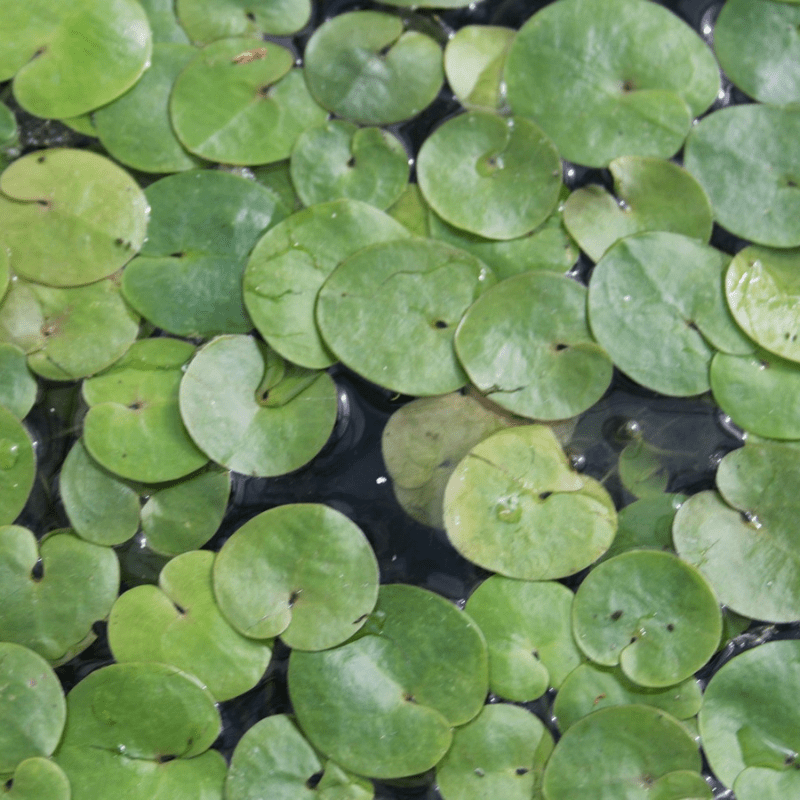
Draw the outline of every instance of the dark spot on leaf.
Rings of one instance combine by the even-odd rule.
[[[416,703],[416,701],[413,695],[409,693],[404,693],[403,698],[404,701],[412,703]]]
[[[800,764],[796,764],[797,758],[797,753],[792,753],[787,755],[784,761],[784,765],[787,766],[795,765],[796,768],[800,768]]]
[[[594,698],[593,705],[596,705],[601,701],[606,698],[606,694],[604,693],[600,693]]]
[[[8,792],[9,791],[10,791],[13,786],[13,779],[8,779],[3,786],[4,790]]]
[[[634,91],[636,87],[634,81],[630,79],[627,79],[622,82],[621,88],[624,93],[628,93]]]
[[[298,598],[301,590],[294,590],[289,594],[288,605],[290,608],[294,605]]]
[[[685,320],[686,327],[692,330],[700,332],[693,320]]]
[[[552,495],[552,492],[548,491],[546,491],[539,494],[539,499],[541,500],[545,500]]]
[[[272,84],[267,84],[260,87],[257,91],[257,95],[262,98],[267,98],[271,96],[272,88]]]
[[[167,763],[173,760],[177,757],[174,755],[162,755],[157,758],[157,763],[162,764]]]
[[[516,774],[520,776],[527,774],[530,770],[528,768],[524,767],[518,767],[515,771]]]
[[[637,640],[638,638],[637,636],[633,636],[630,640],[630,644],[634,644]]]
[[[674,624],[670,623],[668,625],[667,623],[666,629],[670,632],[674,631],[675,627]]]
[[[569,345],[568,345],[564,343],[558,343],[554,345],[554,349],[559,352],[568,349]]]
[[[31,60],[38,58],[41,55],[46,52],[47,48],[44,46],[42,46],[34,52],[31,58]]]
[[[761,369],[768,369],[770,366],[769,362],[767,362],[763,360],[762,359],[759,363]]]
[[[355,156],[351,156],[348,160],[346,165],[348,166],[346,167],[352,168],[355,166],[356,162]]]
[[[36,202],[41,206],[46,208],[50,208],[52,205],[50,201],[45,199],[38,199]]]
[[[610,619],[614,621],[615,621],[619,620],[622,616],[623,614],[623,610],[617,610],[610,615]]]
[[[185,254],[183,251],[180,251],[170,254],[170,257],[177,258],[181,258],[185,256]]]
[[[452,467],[453,463],[451,459],[444,459],[438,466],[438,468],[448,469]]]
[[[480,777],[484,777],[485,776],[485,772],[481,769],[479,768],[475,768],[474,772],[476,776]]]
[[[445,321],[441,320],[437,320],[434,322],[434,326],[438,329],[444,329],[448,327],[448,325]]]
[[[393,43],[389,43],[377,51],[377,55],[382,58],[383,58],[388,54],[391,49]]]
[[[325,772],[321,770],[311,775],[306,781],[305,784],[306,788],[312,790],[316,788],[320,782]]]
[[[641,779],[642,785],[648,787],[653,785],[654,779],[652,775],[648,774],[644,774]]]
[[[538,650],[535,649],[531,651],[532,656],[538,660],[539,658],[539,654]]]
[[[355,620],[354,620],[352,624],[359,624],[368,618],[369,614],[362,614],[362,615]]]
[[[142,401],[138,400],[128,405],[127,407],[131,410],[137,411],[142,409],[144,405]]]
[[[33,581],[38,582],[44,577],[44,571],[42,559],[38,559],[31,570],[30,576]]]
[[[42,155],[37,158],[37,163],[45,163],[46,159],[46,155]]]
[[[174,607],[181,616],[185,616],[186,612],[186,611],[183,607],[178,604],[173,602]]]
[[[245,13],[246,18],[251,22],[255,22],[256,20],[255,13],[249,11]]]

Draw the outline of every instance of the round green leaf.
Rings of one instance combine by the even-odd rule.
[[[57,677],[49,665],[41,656],[18,644],[2,641],[0,645],[0,774],[11,772],[25,759],[52,754],[60,739],[65,722],[66,710],[63,692]]]
[[[36,470],[35,455],[32,442],[25,428],[12,412],[0,405],[0,525],[11,524],[23,509],[33,486]]]
[[[637,156],[626,156],[612,160],[608,167],[614,179],[614,195],[596,183],[574,191],[568,198],[564,207],[564,223],[579,245],[594,261],[598,261],[614,243],[625,236],[646,231],[670,231],[708,242],[712,229],[712,209],[703,189],[689,173],[673,162],[657,158]]]
[[[139,497],[133,489],[98,464],[87,452],[81,440],[77,440],[67,455],[59,477],[59,492],[69,521],[76,533],[84,539],[95,544],[110,546],[120,544],[135,535],[139,528],[140,506]]]
[[[572,636],[571,609],[574,595],[568,588],[556,583],[512,580],[498,575],[490,577],[475,590],[467,602],[465,609],[484,632],[489,650],[489,672],[490,690],[502,697],[518,702],[527,702],[540,696],[550,687],[559,688],[566,676],[584,660]]]
[[[230,472],[211,469],[196,476],[185,479],[173,485],[153,491],[141,510],[141,523],[148,547],[155,552],[171,556],[199,548],[211,538],[219,527],[227,507],[231,484]]]
[[[88,451],[102,466],[115,474],[131,480],[154,483],[177,479],[201,468],[209,458],[197,448],[185,429],[178,406],[178,392],[186,363],[195,351],[191,343],[169,338],[156,338],[136,341],[123,358],[99,376],[84,381],[82,391],[84,398],[90,407],[84,419],[83,440]]]
[[[4,797],[8,800],[41,800],[45,798],[49,800],[71,800],[71,788],[67,777],[61,769],[52,761],[46,758],[38,757],[32,757],[21,762],[16,769],[9,785],[5,786]]]
[[[458,357],[474,384],[493,401],[517,414],[543,420],[565,419],[584,411],[600,399],[611,381],[613,364],[605,352],[593,339],[586,320],[586,288],[569,277],[549,272],[537,271],[514,276],[494,286],[468,310],[457,330],[455,341]]]
[[[45,118],[65,118],[82,114],[109,102],[120,95],[135,83],[147,66],[152,50],[150,24],[141,5],[133,0],[82,0],[54,5],[48,0],[9,0],[4,6],[3,20],[0,25],[0,80],[14,79],[14,95],[20,105],[33,115]]]
[[[404,227],[376,208],[355,200],[340,200],[299,211],[277,225],[263,236],[253,250],[244,274],[244,302],[257,328],[271,347],[287,359],[307,368],[325,368],[337,360],[321,339],[315,320],[315,307],[317,295],[325,280],[340,262],[370,244],[407,238],[410,234]]]
[[[271,657],[270,644],[246,638],[233,629],[222,614],[214,597],[212,571],[216,555],[207,551],[192,551],[176,556],[166,564],[159,577],[159,587],[148,585],[134,587],[119,597],[111,610],[108,627],[109,644],[117,662],[150,661],[171,664],[198,677],[218,701],[228,700],[246,692],[260,680]]]
[[[712,361],[710,374],[712,391],[715,400],[722,410],[731,417],[735,424],[747,431],[771,438],[793,440],[800,439],[800,364],[796,361],[788,361],[759,349],[751,355],[739,356],[718,353]]]
[[[20,420],[26,416],[33,406],[36,399],[38,389],[36,381],[28,369],[25,354],[19,347],[13,344],[0,343],[0,404],[10,411]]]
[[[444,518],[448,537],[456,549],[472,562],[509,577],[530,580],[550,580],[573,574],[595,561],[610,545],[616,529],[616,514],[612,500],[599,483],[572,470],[552,431],[538,424],[500,430],[475,446],[459,464],[447,484],[444,501]]]
[[[481,632],[471,619],[444,598],[414,586],[392,585],[381,588],[377,606],[362,633],[350,642],[330,650],[315,652],[293,651],[289,663],[289,693],[299,724],[314,746],[346,768],[367,777],[390,778],[418,774],[436,765],[451,745],[451,727],[464,724],[477,715],[483,705],[488,686],[487,649]]]
[[[124,272],[122,285],[126,299],[156,326],[180,336],[211,336],[217,333],[245,333],[253,327],[243,306],[242,277],[246,259],[255,243],[268,227],[284,216],[283,206],[274,193],[252,181],[218,171],[202,170],[167,177],[149,186],[145,194],[152,207],[152,218],[147,241],[140,256],[130,263]]]
[[[688,771],[696,774],[695,786],[702,784],[700,755],[693,739],[681,724],[666,712],[645,705],[624,705],[600,710],[578,721],[566,731],[556,746],[544,772],[544,793],[547,800],[573,800],[577,797],[590,796],[595,800],[642,800],[658,796],[668,800],[699,796],[695,793],[659,794],[659,784],[675,780],[671,775]]]
[[[12,164],[0,175],[0,235],[9,255],[9,264],[14,273],[31,280],[55,286],[74,286],[92,283],[119,270],[143,245],[147,223],[147,201],[132,177],[108,159],[88,151],[63,148],[30,153]]]
[[[782,622],[800,619],[800,562],[795,545],[796,535],[794,520],[798,513],[800,454],[795,448],[775,443],[753,443],[726,456],[719,465],[717,479],[722,495],[710,491],[691,496],[678,510],[673,527],[673,537],[678,553],[702,572],[713,586],[720,601],[738,613],[751,618]]]
[[[752,246],[742,249],[733,259],[725,276],[725,288],[729,307],[738,325],[762,347],[784,358],[800,362],[800,332],[796,310],[800,305],[800,250],[777,250]]]
[[[309,20],[311,9],[310,0],[177,0],[177,12],[181,23],[195,42],[204,43],[227,37],[249,35],[285,35],[294,33],[304,27]]]
[[[311,98],[300,70],[292,68],[294,60],[290,51],[282,46],[255,38],[234,38],[220,40],[206,46],[176,79],[170,102],[171,119],[178,138],[188,150],[208,160],[241,165],[268,163],[287,158],[299,135],[306,129],[324,121],[327,113]]]
[[[574,634],[579,646],[592,661],[607,666],[620,665],[626,676],[638,684],[649,687],[669,686],[685,680],[706,663],[716,650],[722,631],[721,612],[715,594],[699,571],[670,553],[635,549],[600,564],[589,574],[578,589],[572,610]]]
[[[557,205],[561,188],[561,169],[558,153],[549,138],[531,122],[523,118],[503,118],[487,112],[473,111],[451,118],[441,125],[428,137],[420,150],[417,161],[418,182],[423,195],[434,211],[451,224],[487,238],[510,239],[524,235],[543,223]]]
[[[35,651],[52,662],[65,662],[81,651],[95,639],[91,625],[107,616],[119,590],[120,573],[118,559],[112,549],[81,540],[68,531],[57,531],[47,535],[39,545],[31,532],[19,526],[0,527],[0,587],[4,612],[0,626],[0,640],[16,642]]]
[[[580,164],[599,167],[622,155],[670,157],[679,149],[690,128],[692,117],[700,114],[714,101],[719,87],[719,73],[715,59],[703,41],[675,15],[659,4],[638,0],[560,0],[538,11],[522,26],[510,48],[505,71],[509,104],[515,114],[530,117],[551,137],[563,157]],[[591,65],[591,80],[586,80],[587,63]]]
[[[792,640],[770,642],[746,651],[727,662],[714,675],[705,691],[703,705],[698,717],[704,748],[712,770],[723,783],[732,788],[738,776],[744,776],[754,768],[769,768],[776,773],[796,772],[796,760],[800,751],[800,723],[797,706],[786,699],[794,697],[800,688],[800,642]],[[749,797],[759,796],[748,792]]]
[[[686,167],[702,185],[711,201],[716,221],[734,234],[760,244],[785,248],[800,245],[800,108],[793,107],[783,108],[758,104],[748,104],[721,109],[704,118],[692,131],[686,142],[684,161]]]
[[[516,33],[512,28],[487,25],[466,25],[458,30],[447,42],[444,52],[444,68],[448,83],[461,103],[468,108],[476,107],[499,110],[503,104],[504,100],[501,84],[507,53]]]
[[[295,145],[291,157],[291,178],[301,200],[306,206],[342,198],[362,201],[385,210],[399,198],[408,181],[409,163],[405,148],[394,135],[375,127],[360,128],[346,121],[333,120],[302,132]]]
[[[800,101],[800,37],[797,30],[800,25],[800,9],[789,3],[766,0],[730,0],[719,14],[714,27],[714,48],[722,68],[733,83],[753,98],[765,103],[781,105]]]
[[[604,560],[632,549],[655,549],[667,551],[673,551],[672,536],[672,525],[677,510],[686,499],[685,495],[662,492],[639,499],[621,509],[618,515],[618,530],[611,546],[601,558]]]
[[[0,340],[17,345],[28,354],[28,365],[32,371],[50,380],[68,381],[91,375],[107,367],[122,356],[134,341],[139,329],[139,317],[125,304],[115,279],[107,279],[83,287],[57,288],[43,286],[14,277],[8,293],[0,306]]]
[[[67,698],[67,724],[56,758],[57,763],[64,749],[85,747],[114,752],[129,759],[154,760],[172,756],[175,760],[195,757],[206,751],[216,739],[221,727],[219,714],[212,696],[197,679],[167,664],[129,663],[106,666],[94,671],[75,686]]]
[[[455,327],[466,310],[494,281],[493,273],[474,256],[439,242],[415,238],[381,243],[362,249],[342,262],[329,277],[319,292],[316,309],[318,324],[327,345],[344,363],[369,380],[398,392],[414,395],[435,395],[455,391],[468,381],[459,363],[453,345]]]
[[[133,800],[150,800],[161,797],[177,800],[221,800],[226,769],[225,761],[218,752],[206,752],[221,730],[220,717],[212,695],[193,677],[165,664],[127,663],[107,666],[93,672],[74,687],[67,699],[67,726],[54,759],[69,777],[74,797],[91,797],[101,800],[124,797]]]
[[[678,719],[685,720],[696,715],[702,704],[702,695],[699,683],[693,676],[678,684],[662,688],[643,687],[633,682],[617,667],[603,667],[596,664],[583,663],[567,676],[557,694],[553,710],[561,730],[565,731],[577,721],[591,713],[606,707],[633,704],[643,704],[662,709]]]
[[[405,30],[401,17],[376,11],[355,11],[333,17],[318,27],[305,48],[305,76],[312,93],[323,106],[337,115],[359,123],[381,125],[402,121],[418,114],[436,98],[444,79],[441,48],[430,36],[413,30]]]
[[[375,605],[378,593],[378,568],[376,559],[365,536],[357,526],[340,512],[323,505],[307,503],[283,505],[261,513],[243,525],[223,545],[214,568],[214,591],[223,614],[236,629],[248,637],[263,638],[279,635],[288,646],[301,650],[319,650],[333,647],[348,639],[362,627]]]
[[[475,396],[454,393],[446,395],[416,399],[399,408],[389,419],[383,431],[381,442],[382,453],[395,495],[405,511],[421,523],[443,529],[443,501],[445,486],[456,465],[474,445],[493,432],[514,423],[514,418]]]
[[[667,395],[684,396],[699,394],[709,389],[709,365],[716,348],[727,352],[748,354],[753,346],[740,331],[730,314],[723,294],[722,275],[729,259],[725,254],[699,241],[674,233],[650,232],[627,237],[608,250],[592,272],[588,300],[589,315],[592,331],[619,369],[644,386]],[[642,330],[650,331],[647,337],[642,336]]]
[[[171,125],[168,110],[169,97],[177,76],[194,56],[197,50],[187,44],[175,43],[162,43],[154,46],[150,65],[136,85],[124,95],[96,112],[93,117],[96,133],[103,145],[113,157],[130,167],[146,172],[165,173],[187,170],[200,165],[200,161],[185,150],[177,139]]]
[[[371,800],[375,794],[369,782],[348,774],[331,762],[324,763],[286,715],[274,715],[261,720],[247,730],[236,746],[225,784],[225,800],[259,800],[266,796],[277,798],[336,800]]]
[[[222,336],[211,341],[200,350],[185,373],[180,389],[180,412],[191,437],[210,458],[229,469],[248,475],[268,476],[284,474],[303,466],[321,450],[331,433],[337,416],[336,386],[326,373],[307,370],[287,363],[252,338],[245,336]]]
[[[450,225],[433,212],[428,210],[425,222],[426,230],[424,234],[440,240],[467,251],[479,258],[491,268],[499,281],[523,272],[538,270],[565,272],[574,265],[578,257],[578,248],[565,229],[561,213],[558,207],[539,227],[521,237],[507,240],[488,239]],[[562,197],[567,191],[562,188]]]
[[[552,740],[541,720],[525,709],[505,704],[485,705],[478,717],[454,731],[452,746],[435,770],[439,790],[444,800],[483,800],[488,797],[497,797],[506,800],[529,800],[533,797],[536,777],[552,747]]]

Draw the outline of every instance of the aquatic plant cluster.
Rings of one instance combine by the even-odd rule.
[[[0,25],[0,573],[0,778],[10,799],[252,800],[265,797],[599,800],[766,800],[800,796],[800,713],[791,701],[800,687],[800,152],[800,3],[791,0],[598,0],[342,3],[293,0],[6,0]]]

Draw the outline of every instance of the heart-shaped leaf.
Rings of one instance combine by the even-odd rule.
[[[0,405],[0,526],[12,523],[23,509],[33,486],[36,471],[35,456],[32,442],[25,428],[12,412]]]
[[[572,470],[552,431],[545,426],[530,425],[498,431],[475,446],[459,464],[447,484],[444,501],[444,517],[448,538],[459,552],[474,563],[509,577],[530,580],[550,580],[573,574],[595,561],[610,545],[616,529],[616,514],[612,500],[599,483]]]
[[[372,10],[344,13],[327,20],[314,32],[305,49],[305,76],[312,93],[323,106],[337,115],[362,124],[386,125],[416,116],[435,99],[443,83],[442,51],[437,43],[427,35],[413,30],[406,30],[400,17]]]
[[[52,662],[64,662],[80,652],[95,639],[91,625],[107,616],[119,590],[120,573],[117,555],[109,548],[84,541],[68,531],[52,531],[39,545],[31,532],[19,526],[0,527],[0,588],[4,613],[0,622],[0,636],[2,640],[16,642],[35,651]]]
[[[119,270],[143,245],[147,223],[147,204],[144,194],[130,175],[108,159],[90,151],[62,148],[30,153],[14,162],[0,175],[0,225],[3,229],[2,237],[13,273],[37,282],[60,287],[90,284]]]
[[[166,564],[159,577],[159,587],[144,585],[132,588],[119,597],[111,610],[108,628],[109,644],[116,660],[122,662],[150,661],[171,664],[198,677],[218,701],[228,700],[249,690],[260,680],[271,657],[270,644],[246,638],[233,629],[223,616],[215,599],[212,584],[212,571],[216,554],[206,551],[191,551],[175,557]]]
[[[307,503],[283,505],[261,513],[243,525],[223,545],[214,568],[214,591],[221,610],[233,626],[244,635],[258,639],[279,635],[292,648],[303,650],[327,649],[347,640],[361,628],[374,608],[378,592],[378,565],[367,539],[358,527],[340,512],[324,505]]]
[[[335,384],[326,373],[308,370],[289,364],[252,338],[245,336],[221,336],[206,344],[194,358],[181,381],[180,394],[181,415],[192,438],[209,457],[231,470],[250,475],[268,476],[284,474],[303,466],[321,450],[331,433],[337,414],[337,398]]]

